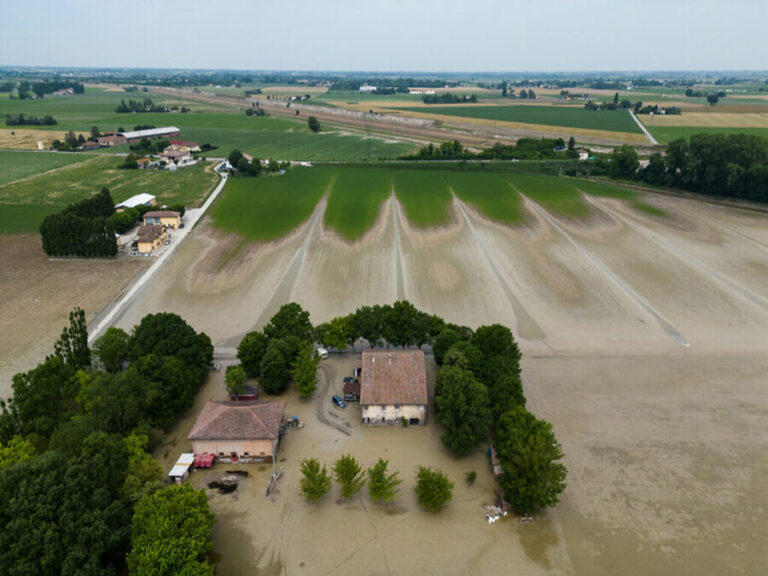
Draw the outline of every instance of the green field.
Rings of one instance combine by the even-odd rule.
[[[16,151],[0,151],[0,186],[7,184],[14,181],[47,171],[52,170],[75,163],[83,161],[86,157],[75,154]]]
[[[394,178],[395,192],[398,200],[402,206],[409,223],[417,228],[426,228],[444,225],[450,221],[451,216],[449,208],[452,200],[452,196],[443,172],[435,170],[413,170],[401,169],[394,172]]]
[[[687,138],[695,134],[707,133],[722,134],[749,134],[768,138],[768,128],[709,127],[698,127],[654,126],[646,124],[646,126],[660,144],[667,144],[673,140],[683,137]]]
[[[122,170],[115,168],[120,160],[109,156],[84,156],[49,154],[45,156],[75,158],[81,161],[54,169],[46,168],[43,160],[38,166],[38,170],[48,170],[0,185],[0,233],[35,232],[46,215],[59,211],[67,205],[91,196],[103,187],[107,187],[116,203],[142,192],[147,192],[156,195],[159,204],[170,204],[180,202],[188,206],[199,205],[219,180],[207,162],[173,172],[154,170]],[[0,160],[8,154],[28,154],[21,153],[0,152]],[[31,157],[37,153],[28,153]]]
[[[181,129],[179,138],[219,147],[206,155],[217,157],[225,156],[235,148],[259,158],[272,158],[280,160],[323,161],[356,161],[395,158],[413,151],[416,147],[413,143],[391,142],[386,137],[366,136],[361,133],[344,132],[328,128],[315,135],[311,132],[304,117],[294,119],[248,116],[236,110],[149,93],[108,92],[88,87],[85,94],[66,97],[49,96],[35,101],[10,100],[0,94],[0,115],[22,113],[35,116],[50,114],[56,118],[58,125],[36,129],[65,130],[87,133],[96,125],[102,132],[121,129],[132,130],[136,125],[175,126]],[[158,104],[190,106],[192,112],[184,114],[175,112],[163,113],[117,114],[114,109],[122,99],[139,99],[150,96]],[[127,145],[118,149],[101,149],[103,153],[128,152]]]
[[[626,201],[635,209],[653,216],[665,217],[668,215],[664,210],[641,201],[641,193],[631,189],[608,182],[579,179],[569,179],[568,181],[576,188],[587,194],[604,197],[621,199]]]
[[[254,178],[233,178],[228,182],[223,195],[215,205],[212,215],[213,225],[230,232],[236,232],[253,241],[271,241],[282,237],[308,219],[333,180],[334,170],[329,168],[314,168],[294,167],[281,177],[276,175]]]
[[[464,118],[474,118],[521,123],[616,132],[642,133],[627,111],[589,111],[581,107],[526,105],[498,106],[488,106],[465,104],[460,106],[413,107],[404,109],[421,113],[446,115]]]
[[[324,225],[335,231],[348,241],[358,240],[373,226],[379,214],[382,204],[391,193],[392,185],[392,175],[390,170],[373,168],[347,168],[334,171],[334,179],[324,216]]]
[[[569,218],[584,218],[590,216],[590,209],[583,199],[579,190],[574,187],[570,181],[552,176],[525,174],[510,174],[507,179],[519,192],[525,195],[548,211]]]
[[[462,172],[446,172],[445,175],[451,188],[460,199],[471,204],[490,219],[505,224],[519,224],[525,220],[525,213],[520,196],[507,182],[509,175],[496,173]]]

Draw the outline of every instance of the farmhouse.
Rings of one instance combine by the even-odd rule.
[[[197,153],[202,152],[198,143],[179,140],[171,140],[170,143],[171,147],[179,150],[186,151],[192,153]]]
[[[586,150],[580,149],[576,152],[578,152],[578,159],[582,161],[590,159],[589,158],[589,152]]]
[[[191,161],[191,156],[188,149],[180,149],[170,146],[165,148],[161,154],[162,158],[169,162],[173,162],[177,164],[183,164],[187,163]]]
[[[192,444],[193,452],[197,454],[205,453],[217,455],[219,459],[271,461],[276,457],[280,442],[286,401],[260,402],[208,402],[203,408],[188,437]]]
[[[117,133],[109,133],[98,137],[98,142],[100,146],[105,147],[110,147],[122,145],[126,143],[127,141],[125,137]]]
[[[179,128],[170,126],[172,127],[165,127],[131,131],[120,133],[125,138],[127,142],[134,142],[145,138],[148,139],[163,138],[179,135]]]
[[[425,361],[423,351],[412,351],[369,350],[362,353],[360,380],[360,401],[362,409],[362,423],[367,424],[398,424],[404,420],[412,425],[422,425],[426,423],[426,407],[428,402]]]
[[[359,87],[359,92],[366,93],[371,93],[377,91],[377,86],[364,84]]]
[[[139,227],[138,233],[137,244],[139,253],[146,254],[154,253],[168,238],[167,229],[160,225],[144,225]]]
[[[159,225],[176,229],[181,225],[181,217],[180,212],[164,210],[158,211],[150,211],[145,213],[143,217],[144,226]]]
[[[151,206],[156,205],[156,196],[146,193],[142,193],[131,197],[123,202],[119,203],[115,207],[118,212],[126,208],[136,208],[140,206]]]

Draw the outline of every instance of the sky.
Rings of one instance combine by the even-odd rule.
[[[544,3],[533,0],[230,0],[223,2],[204,0],[0,0],[0,65],[261,70],[480,71],[753,70],[768,70],[768,42],[764,41],[768,22],[768,0],[550,0]]]

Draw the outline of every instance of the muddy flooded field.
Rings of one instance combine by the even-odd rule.
[[[553,423],[570,474],[560,505],[526,524],[511,516],[489,526],[483,508],[494,501],[493,485],[482,449],[463,459],[452,458],[440,445],[440,427],[432,421],[424,428],[362,428],[357,407],[332,411],[329,396],[340,391],[341,377],[350,374],[353,354],[338,355],[323,363],[321,389],[310,403],[288,394],[288,413],[307,421],[304,429],[287,433],[277,466],[283,473],[273,496],[264,496],[272,466],[246,466],[250,474],[231,495],[208,491],[218,520],[214,535],[222,573],[231,574],[596,574],[753,574],[768,571],[768,438],[766,434],[768,358],[768,230],[763,215],[673,198],[653,197],[652,203],[669,217],[649,216],[616,199],[591,199],[594,217],[581,223],[556,216],[526,201],[530,217],[526,226],[506,227],[489,222],[468,205],[454,200],[452,225],[431,231],[411,228],[394,198],[385,204],[376,227],[357,244],[348,245],[323,228],[320,211],[282,242],[253,246],[203,225],[118,321],[128,328],[147,312],[174,311],[211,336],[216,346],[234,347],[245,332],[262,326],[281,303],[294,300],[309,310],[316,324],[365,304],[387,303],[404,296],[419,308],[471,326],[500,322],[512,327],[523,351],[525,386],[530,410]],[[298,494],[299,460],[312,455],[329,465],[343,453],[351,453],[366,467],[385,457],[404,479],[400,501],[390,508],[373,507],[365,494],[349,503],[337,502],[337,488],[319,506],[306,503]],[[453,504],[438,516],[419,511],[412,493],[418,464],[442,468],[456,484]],[[157,452],[167,468],[185,445],[194,410]],[[214,373],[197,400],[225,397],[220,373]],[[194,485],[204,487],[220,470],[192,475]],[[469,487],[463,477],[475,469],[478,481]]]

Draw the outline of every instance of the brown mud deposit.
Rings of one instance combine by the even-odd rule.
[[[568,486],[559,505],[527,525],[510,516],[491,526],[483,519],[483,506],[493,501],[493,487],[481,449],[464,459],[452,459],[440,445],[441,428],[431,419],[425,428],[363,429],[357,422],[359,408],[333,409],[327,396],[340,391],[341,377],[351,373],[352,355],[334,356],[323,364],[323,383],[315,399],[305,404],[289,393],[288,413],[308,422],[304,430],[288,432],[277,466],[284,472],[272,497],[263,496],[271,466],[250,466],[251,474],[232,495],[211,494],[211,506],[220,517],[214,535],[223,573],[301,574],[390,573],[497,574],[749,574],[765,572],[768,555],[768,437],[765,433],[768,399],[764,391],[768,367],[768,216],[671,197],[654,196],[652,202],[670,216],[652,217],[617,199],[599,198],[592,204],[593,215],[587,226],[530,206],[529,224],[509,228],[487,221],[468,205],[456,202],[457,218],[443,231],[411,228],[397,202],[390,200],[369,236],[351,246],[313,224],[319,213],[281,242],[253,246],[204,227],[196,231],[128,309],[118,324],[127,328],[147,312],[175,311],[222,346],[236,345],[242,334],[266,321],[279,304],[294,300],[309,310],[316,324],[365,304],[390,303],[400,294],[421,309],[470,326],[499,322],[513,327],[523,352],[526,393],[531,411],[553,423],[569,468]],[[352,453],[367,467],[383,456],[405,479],[399,504],[386,510],[372,505],[366,496],[336,505],[337,488],[319,505],[308,505],[298,494],[298,461],[312,455],[329,465],[342,453]],[[453,504],[438,516],[418,510],[412,491],[414,470],[420,464],[440,467],[457,483]],[[545,336],[533,339],[521,326],[512,296]],[[176,432],[169,460],[186,448],[185,433]],[[224,394],[219,372],[201,395]],[[478,471],[477,483],[469,488],[462,478],[469,469]],[[194,473],[195,486],[204,486],[209,473]]]

